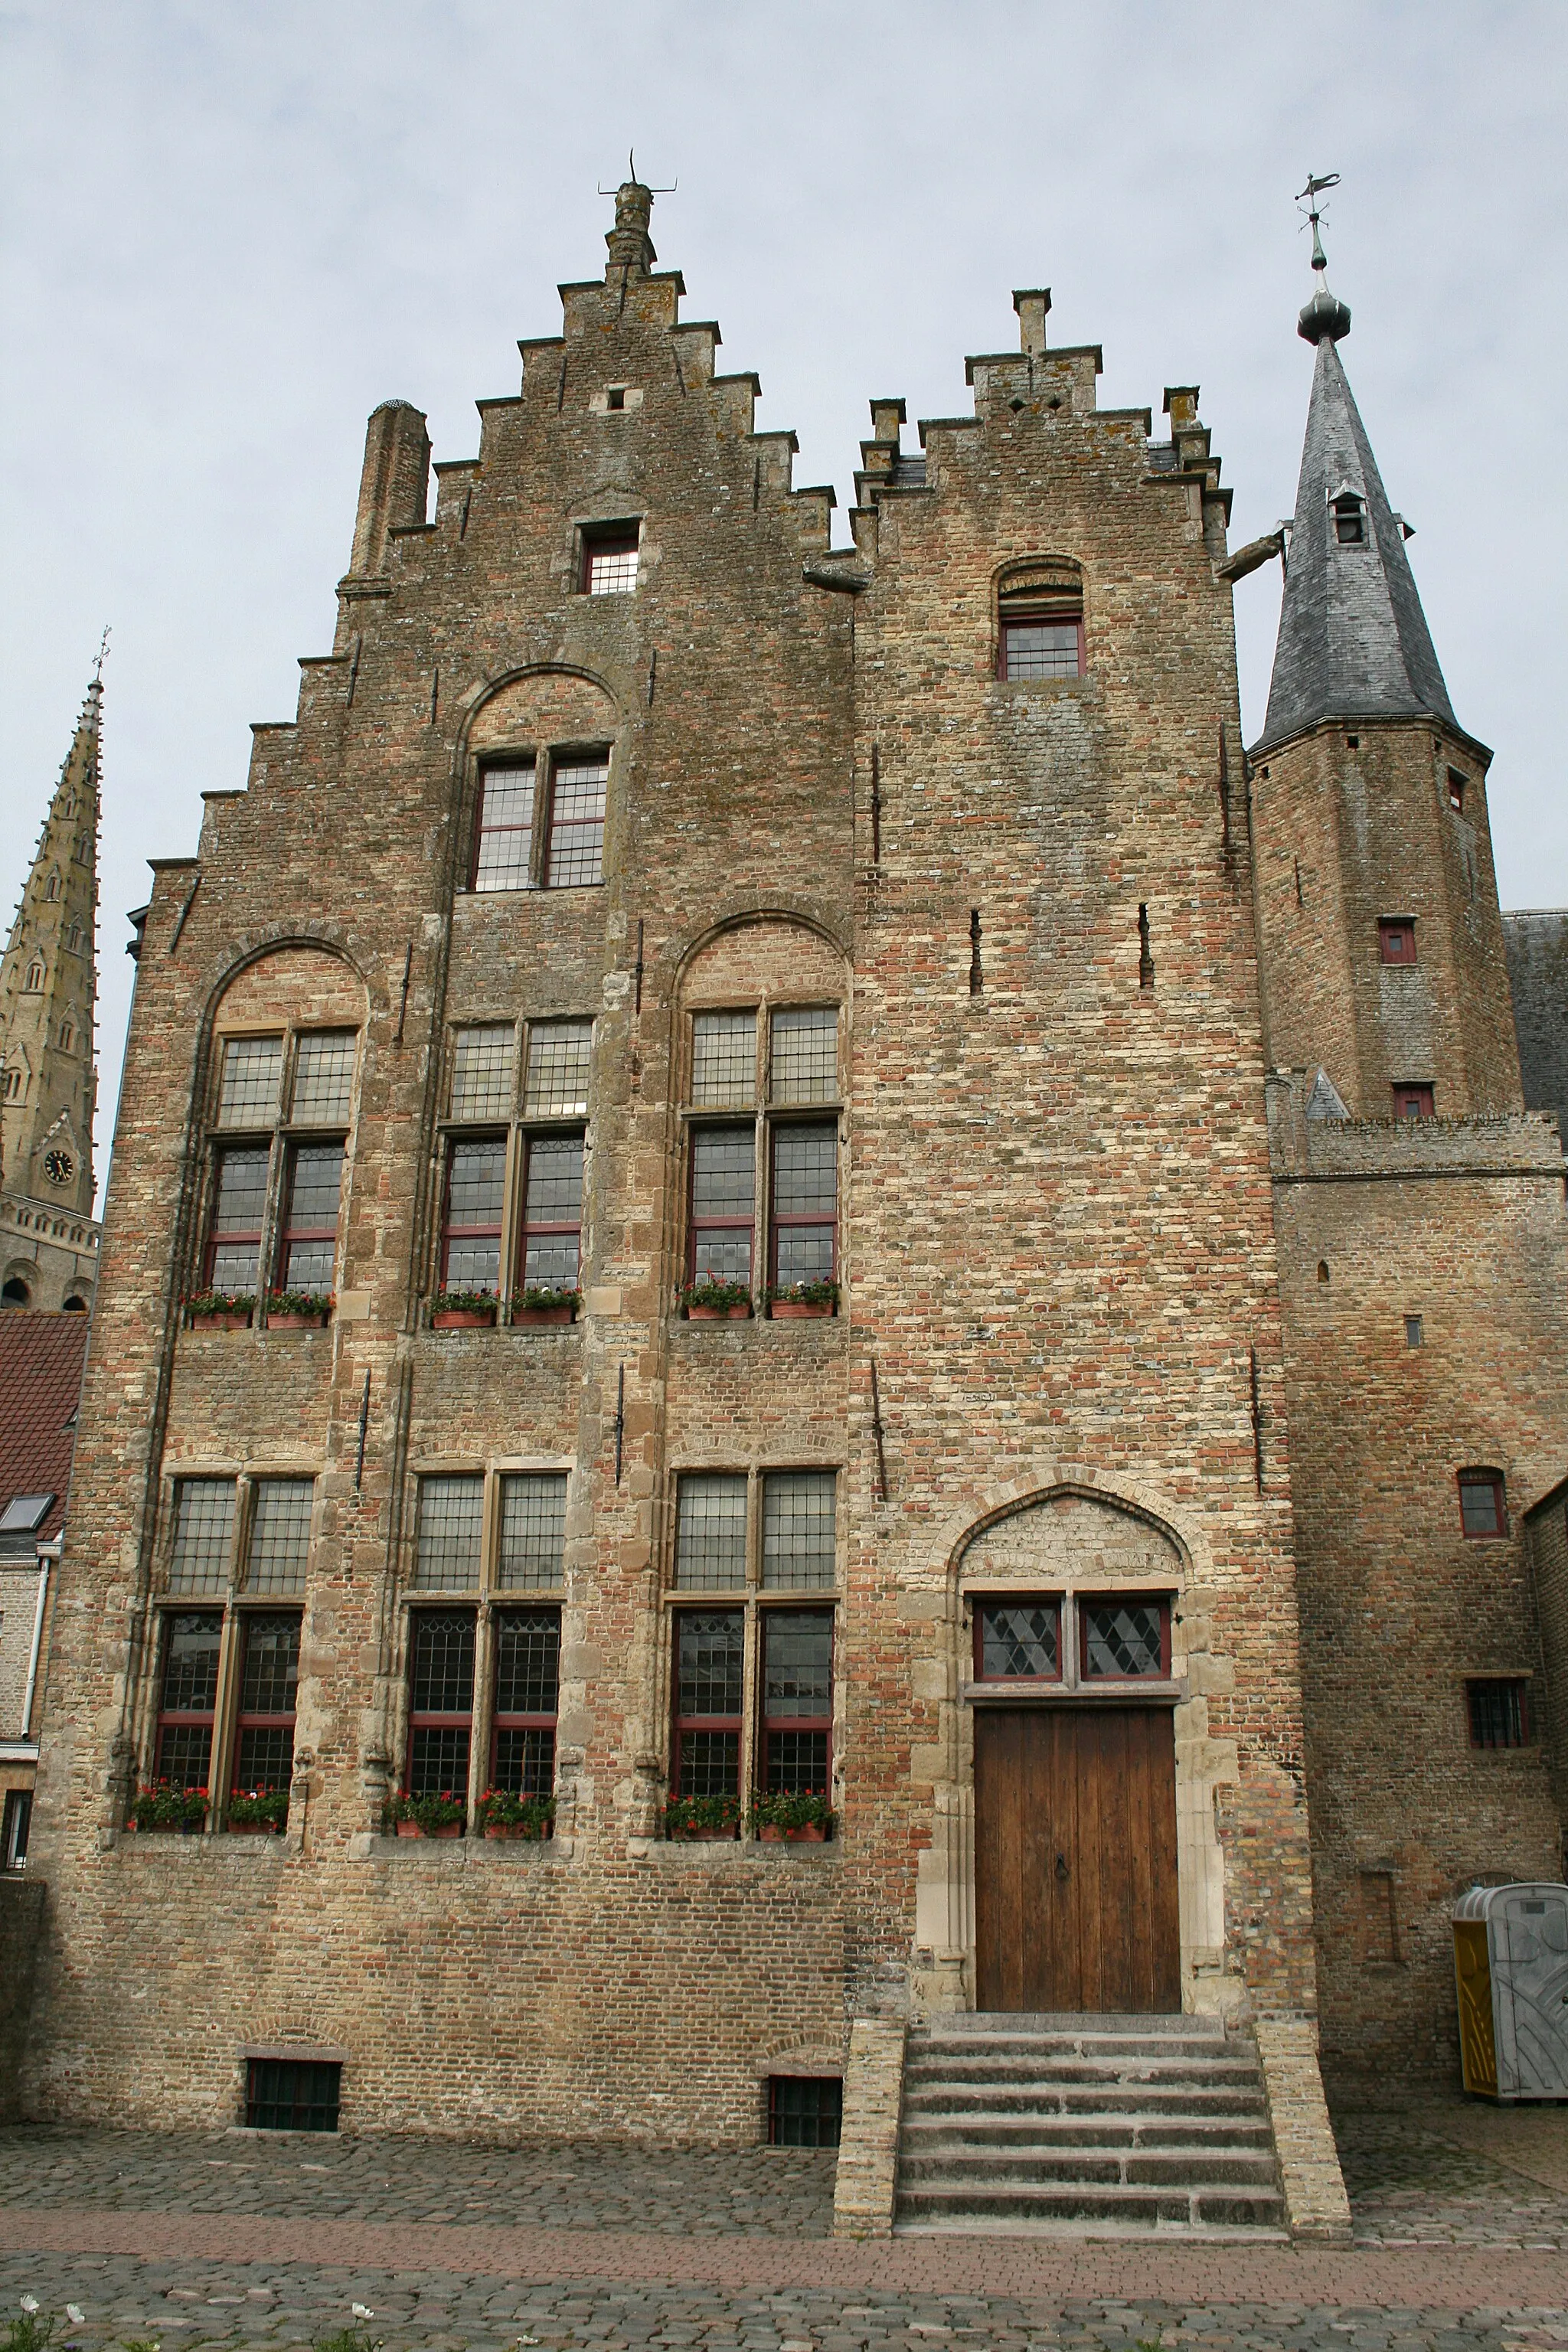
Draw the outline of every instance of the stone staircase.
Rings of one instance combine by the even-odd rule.
[[[997,2231],[1068,2235],[1285,2236],[1285,2214],[1261,2071],[1252,2037],[1205,2017],[1116,2015],[1021,2015],[984,2012],[942,2018],[908,2038],[895,2219],[897,2231]]]

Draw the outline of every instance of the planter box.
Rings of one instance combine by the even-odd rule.
[[[673,1830],[668,1834],[670,1842],[734,1842],[738,1837],[738,1824],[724,1828],[700,1828],[696,1827]]]
[[[231,1822],[225,1824],[225,1832],[229,1835],[262,1835],[283,1834],[283,1825],[262,1822]]]
[[[519,1841],[542,1842],[552,1835],[552,1823],[535,1829],[531,1829],[519,1824],[487,1824],[484,1834],[487,1841]]]
[[[721,1319],[749,1319],[752,1312],[752,1306],[748,1303],[727,1308],[693,1306],[687,1309],[688,1318],[694,1320]]]
[[[772,1319],[829,1318],[835,1314],[834,1307],[829,1303],[819,1304],[784,1301],[775,1301],[771,1304],[769,1311]]]
[[[252,1318],[247,1314],[214,1313],[210,1314],[193,1314],[190,1318],[190,1328],[194,1330],[218,1330],[228,1331],[250,1328]]]
[[[809,1823],[789,1828],[773,1822],[760,1825],[757,1833],[761,1843],[826,1843],[828,1828],[823,1823]]]
[[[489,1312],[468,1310],[437,1310],[432,1313],[431,1328],[439,1330],[489,1328],[495,1327],[496,1316],[493,1310]]]
[[[511,1314],[512,1326],[535,1326],[570,1324],[574,1320],[575,1311],[571,1306],[548,1308],[517,1309]]]
[[[400,1838],[419,1839],[428,1837],[437,1839],[458,1839],[462,1833],[464,1824],[454,1822],[426,1832],[418,1823],[409,1821],[399,1821],[395,1825],[395,1833]]]
[[[188,1822],[169,1822],[140,1824],[132,1817],[127,1820],[126,1828],[133,1832],[151,1835],[199,1835],[205,1832],[205,1820],[200,1819]]]
[[[268,1315],[267,1328],[272,1331],[314,1330],[323,1328],[328,1318],[325,1314],[284,1313]]]

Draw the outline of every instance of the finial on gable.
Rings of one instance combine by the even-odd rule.
[[[1321,193],[1340,184],[1338,173],[1317,176],[1310,173],[1304,188],[1296,200],[1298,206],[1307,205],[1307,221],[1312,231],[1311,268],[1319,278],[1313,297],[1299,314],[1298,333],[1315,346],[1325,337],[1335,342],[1350,331],[1351,312],[1347,305],[1331,294],[1326,280],[1327,261],[1321,236],[1321,211],[1318,200]]]
[[[654,194],[675,192],[678,183],[668,189],[656,189],[637,178],[634,151],[628,151],[628,178],[616,189],[616,224],[605,238],[609,257],[605,276],[647,276],[658,257],[649,232]],[[611,193],[601,186],[600,194]]]

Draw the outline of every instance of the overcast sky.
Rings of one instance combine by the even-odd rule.
[[[1561,0],[1181,6],[1037,0],[0,0],[4,627],[0,712],[0,880],[7,919],[79,706],[102,623],[114,625],[106,695],[100,949],[100,1174],[130,994],[123,913],[147,897],[146,857],[195,852],[204,791],[244,784],[251,721],[293,715],[300,656],[329,650],[369,410],[394,394],[426,410],[437,459],[477,449],[476,398],[516,391],[516,338],[559,331],[558,280],[595,276],[629,145],[645,179],[680,184],[654,212],[660,264],[685,272],[688,316],[721,320],[725,366],[761,373],[760,425],[798,431],[797,484],[832,478],[846,509],[869,394],[903,394],[915,418],[968,412],[964,354],[1016,347],[1011,288],[1051,285],[1053,341],[1104,344],[1103,405],[1159,407],[1164,384],[1195,382],[1235,500],[1233,546],[1291,511],[1312,355],[1293,327],[1311,284],[1292,198],[1310,170],[1343,174],[1327,219],[1331,283],[1355,312],[1343,355],[1393,501],[1418,528],[1410,553],[1460,724],[1496,748],[1490,798],[1504,906],[1568,904],[1568,807],[1560,747],[1564,653],[1565,91],[1568,11]],[[1237,589],[1246,730],[1261,726],[1279,592],[1274,566]]]

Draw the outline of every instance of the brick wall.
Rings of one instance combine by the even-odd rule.
[[[1568,1137],[1568,911],[1533,910],[1504,914],[1502,923],[1514,1019],[1518,1038],[1525,1101],[1531,1108],[1555,1113],[1561,1132]]]
[[[46,1887],[38,1878],[0,1873],[0,2123],[13,2122],[23,2113],[20,2084],[30,2045],[32,2006],[38,1950],[44,1929]]]

